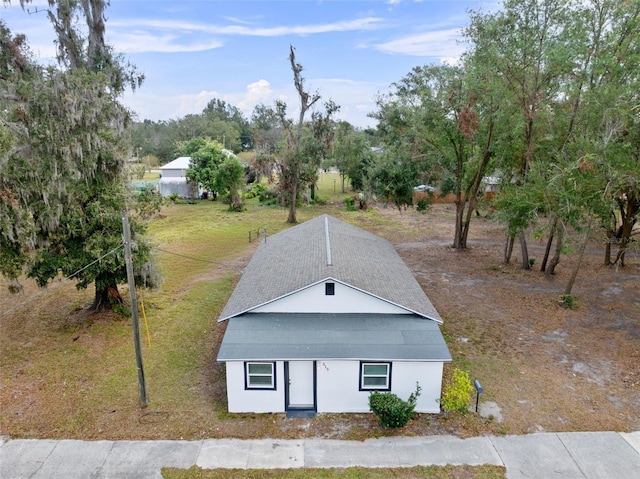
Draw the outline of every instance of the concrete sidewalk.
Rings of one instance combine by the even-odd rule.
[[[388,437],[361,442],[315,439],[287,440],[245,440],[229,439],[190,441],[97,441],[49,440],[0,440],[0,479],[67,479],[110,478],[161,479],[161,467],[188,468],[195,465],[205,468],[308,468],[360,466],[369,467],[403,467],[419,465],[476,465],[489,464],[506,466],[508,478],[539,478],[638,479],[640,475],[640,431],[632,433],[598,432],[542,433],[519,436],[486,436],[463,439],[451,436],[406,437]]]

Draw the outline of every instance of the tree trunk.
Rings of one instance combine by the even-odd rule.
[[[292,179],[292,182],[290,190],[291,196],[290,200],[288,217],[287,222],[291,224],[297,224],[296,211],[297,189],[298,183]]]
[[[609,266],[612,264],[611,259],[611,244],[615,237],[614,233],[611,229],[607,229],[606,232],[605,253],[604,260],[604,264],[605,266]]]
[[[553,243],[554,237],[553,230],[552,230],[547,241],[547,242],[543,259],[541,263],[540,270],[541,272],[545,272],[546,270],[548,260],[551,248]]]
[[[529,261],[528,249],[527,246],[525,232],[521,231],[519,235],[519,239],[521,247],[522,257],[522,270],[530,270],[531,268]]]
[[[456,198],[455,203],[456,207],[455,230],[453,248],[456,249],[464,249],[462,242],[463,220],[464,207],[465,203],[461,197],[462,195],[458,192],[456,194]]]
[[[546,278],[550,279],[553,274],[554,276],[556,267],[560,262],[560,257],[564,242],[564,234],[562,230],[557,231],[557,239],[554,257],[552,259],[550,264],[545,273]]]
[[[636,222],[636,218],[640,205],[640,200],[632,194],[627,195],[626,205],[620,205],[622,226],[621,233],[619,236],[619,246],[617,255],[614,263],[624,267],[624,262],[626,251],[631,240],[631,236]]]
[[[91,311],[97,312],[106,309],[112,309],[115,304],[122,304],[123,300],[118,290],[118,286],[115,283],[101,289],[96,285],[94,301],[90,308]]]
[[[555,233],[557,225],[557,217],[554,219],[550,229],[550,232],[546,247],[545,252],[543,259],[541,263],[540,271],[545,272],[550,252],[554,238]]]
[[[481,189],[482,179],[489,163],[491,158],[490,147],[493,129],[493,121],[490,124],[490,129],[483,155],[481,163],[476,171],[473,181],[467,190],[465,200],[468,201],[466,217],[461,226],[462,228],[460,239],[460,249],[467,249],[467,241],[472,215],[478,202],[478,195]],[[462,206],[463,214],[464,210],[465,204],[463,201]]]
[[[510,234],[507,232],[503,257],[503,264],[509,264],[511,259],[513,249],[515,240],[515,236]]]
[[[589,233],[591,229],[591,219],[590,217],[584,236],[582,243],[581,243],[576,264],[572,272],[571,276],[567,285],[564,292],[564,295],[571,295],[572,289],[574,285],[584,254],[589,236]]]
[[[475,208],[477,201],[476,193],[470,192],[469,195],[470,199],[468,203],[467,208],[466,215],[464,215],[464,211],[465,203],[462,204],[462,213],[464,217],[461,227],[462,231],[460,237],[460,249],[467,249],[467,242],[468,234],[470,226],[472,214]]]

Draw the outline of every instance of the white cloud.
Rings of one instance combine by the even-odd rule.
[[[460,63],[461,58],[459,57],[444,57],[440,58],[440,63],[443,65],[453,66],[457,66],[461,64]]]
[[[357,19],[321,24],[290,26],[261,27],[238,25],[229,25],[225,26],[172,20],[143,19],[137,20],[114,20],[109,23],[110,28],[134,28],[138,29],[145,28],[167,30],[174,32],[200,32],[221,35],[233,35],[267,37],[271,37],[291,35],[306,35],[322,33],[355,31],[360,30],[367,30],[375,28],[383,19],[375,17],[367,17]]]
[[[197,93],[184,93],[177,95],[168,95],[144,92],[125,93],[123,100],[128,107],[137,112],[140,120],[149,119],[154,121],[181,118],[189,114],[199,114],[211,99],[215,98],[223,100],[239,108],[246,118],[250,118],[254,108],[257,104],[273,105],[277,99],[287,102],[289,118],[297,118],[299,105],[297,94],[293,85],[287,84],[281,88],[274,88],[270,82],[262,78],[247,85],[244,90],[224,92],[203,90]],[[321,102],[317,107],[322,108],[322,102],[330,99],[336,102],[341,108],[335,118],[346,121],[363,128],[375,124],[374,120],[368,118],[367,114],[375,109],[375,97],[378,92],[385,89],[389,86],[372,82],[361,82],[345,79],[309,79],[308,86],[312,91],[318,90],[322,97]]]
[[[133,33],[116,35],[113,44],[116,50],[127,53],[156,52],[170,53],[183,52],[194,52],[210,50],[221,47],[223,43],[217,40],[213,40],[197,43],[187,43],[180,39],[175,35],[155,35],[143,32],[135,32]]]
[[[181,104],[178,116],[183,116],[187,114],[197,114],[201,113],[208,103],[215,98],[221,98],[220,94],[215,91],[209,91],[203,90],[195,95],[180,95]]]
[[[251,113],[256,105],[261,103],[268,104],[274,102],[274,93],[269,82],[265,79],[261,79],[248,85],[247,86],[244,96],[236,105],[248,119],[250,117]]]
[[[459,28],[452,28],[443,30],[427,32],[400,38],[388,42],[375,45],[374,48],[385,53],[429,57],[458,57],[465,49],[458,43],[461,39],[461,32]]]

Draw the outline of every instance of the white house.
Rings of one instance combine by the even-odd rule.
[[[257,249],[219,318],[228,323],[217,359],[225,363],[229,412],[286,412],[290,415],[312,415],[316,412],[369,412],[368,398],[371,391],[391,391],[406,400],[419,383],[423,391],[416,404],[416,412],[438,413],[444,363],[452,360],[439,328],[442,320],[411,272],[387,240],[329,216],[323,215],[267,238]]]
[[[199,193],[197,185],[187,180],[186,172],[190,165],[191,157],[180,157],[160,167],[159,191],[161,196],[166,197],[175,193],[182,198],[194,199],[199,197]]]

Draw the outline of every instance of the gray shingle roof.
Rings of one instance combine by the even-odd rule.
[[[217,357],[218,361],[249,360],[283,360],[310,359],[318,360],[339,359],[348,360],[451,361],[451,356],[436,322],[422,320],[414,315],[404,314],[346,314],[324,313],[317,314],[283,313],[247,313],[230,320]]]
[[[266,242],[260,245],[248,265],[220,317],[220,321],[233,317],[319,282],[330,278],[366,292],[418,315],[442,323],[440,316],[408,268],[388,241],[364,230],[327,215],[323,215],[267,238]],[[328,230],[330,248],[327,247],[326,234]]]

